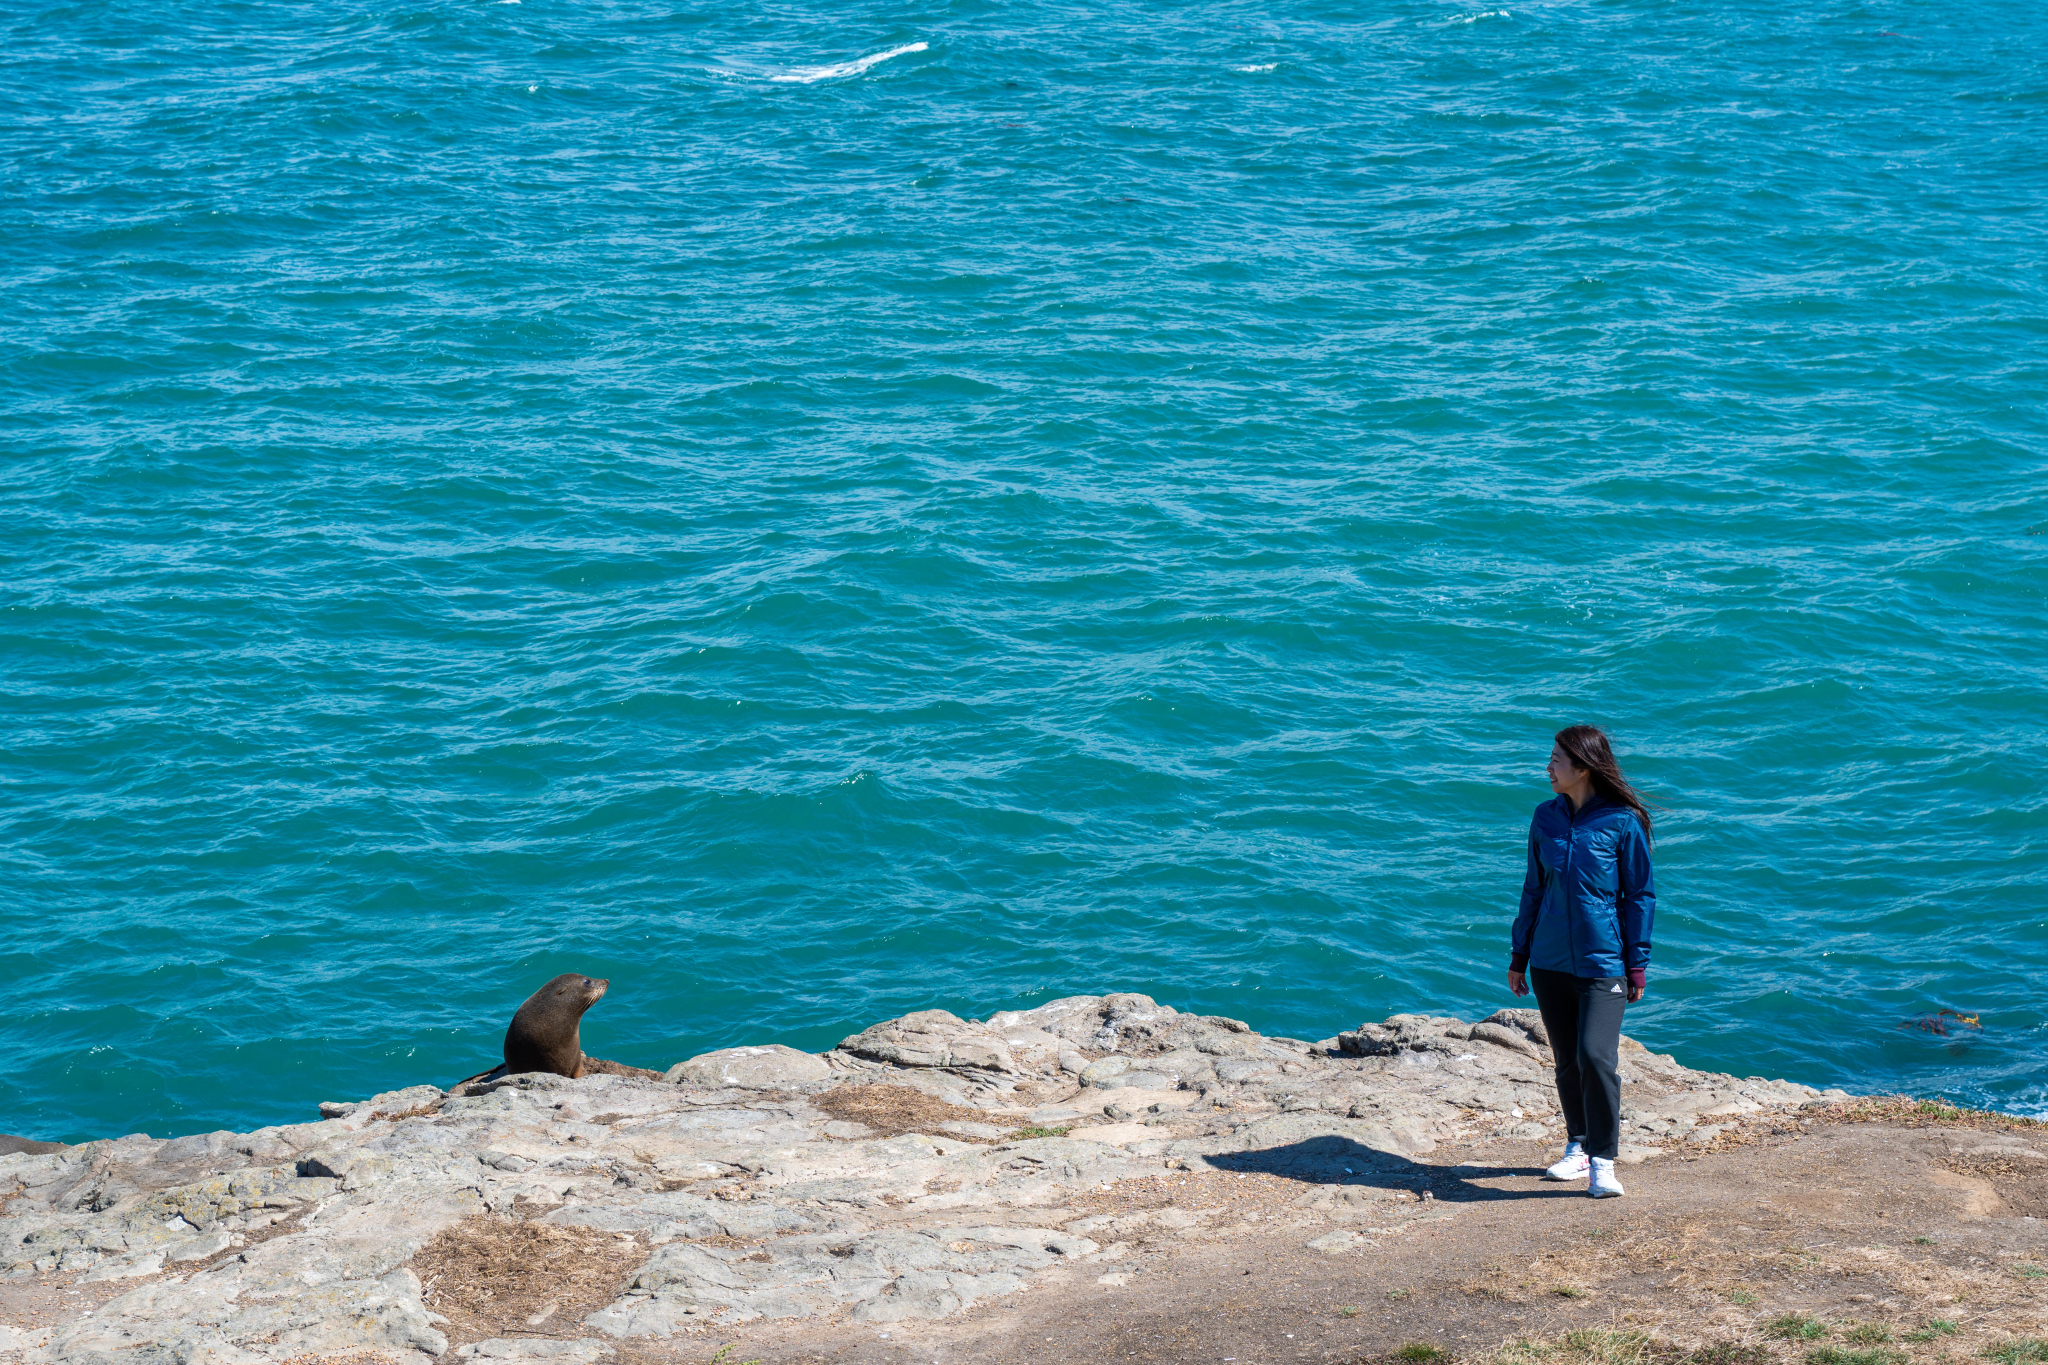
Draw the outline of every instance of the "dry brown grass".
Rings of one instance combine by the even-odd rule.
[[[1777,1358],[1770,1350],[1758,1344],[1721,1340],[1688,1350],[1638,1330],[1592,1329],[1570,1331],[1559,1337],[1512,1339],[1489,1350],[1455,1352],[1430,1343],[1414,1342],[1392,1351],[1358,1358],[1355,1365],[1773,1365]]]
[[[586,1055],[583,1059],[580,1075],[586,1076],[601,1075],[611,1075],[643,1079],[662,1080],[665,1073],[619,1063],[605,1059],[590,1057]]]
[[[1643,1365],[1671,1365],[1687,1353],[1665,1343],[1673,1336],[1695,1344],[1736,1337],[1753,1345],[1763,1323],[1793,1315],[1816,1322],[1819,1339],[1806,1346],[1836,1348],[1835,1365],[1852,1365],[1857,1349],[1880,1347],[1919,1362],[1972,1353],[1989,1341],[2037,1330],[2042,1298],[2038,1263],[2024,1256],[1966,1258],[1933,1241],[1891,1241],[1902,1229],[1871,1229],[1879,1241],[1806,1241],[1811,1234],[1796,1213],[1777,1216],[1754,1208],[1737,1216],[1756,1219],[1754,1226],[1703,1220],[1662,1227],[1625,1227],[1539,1255],[1518,1277],[1516,1297],[1539,1298],[1555,1284],[1590,1289],[1596,1301],[1617,1291],[1636,1297],[1627,1311],[1657,1334],[1646,1342]],[[1524,1351],[1528,1362],[1495,1358],[1490,1365],[1532,1365],[1535,1356],[1557,1365],[1582,1365],[1558,1347],[1538,1343]],[[1785,1365],[1830,1365],[1794,1351]],[[1930,1334],[1925,1323],[1955,1318]],[[1855,1306],[1845,1312],[1843,1302],[1854,1294]]]
[[[1858,1098],[1829,1108],[1800,1111],[1800,1117],[1836,1122],[1881,1122],[1909,1128],[1940,1126],[2041,1135],[2048,1127],[2048,1122],[1995,1112],[1962,1108],[1940,1099],[1928,1100],[1899,1095]]]
[[[1944,1127],[2040,1136],[2048,1129],[2048,1122],[1989,1111],[1962,1108],[1941,1100],[1930,1100],[1901,1095],[1871,1096],[1794,1110],[1768,1109],[1753,1114],[1716,1116],[1709,1121],[1722,1129],[1710,1142],[1688,1142],[1681,1134],[1663,1138],[1631,1136],[1630,1141],[1649,1146],[1660,1146],[1692,1158],[1750,1147],[1776,1139],[1790,1139],[1810,1134],[1817,1128],[1833,1125],[1879,1123],[1908,1128]]]
[[[375,1111],[371,1116],[371,1121],[396,1121],[418,1117],[427,1117],[440,1111],[441,1101],[432,1101],[396,1111]]]
[[[840,1120],[864,1125],[872,1131],[870,1137],[892,1137],[910,1133],[934,1134],[943,1131],[937,1126],[947,1121],[989,1123],[989,1116],[981,1111],[952,1104],[912,1087],[875,1084],[839,1087],[813,1100],[814,1106]],[[964,1137],[955,1133],[945,1135],[956,1140],[987,1143],[995,1139]]]
[[[648,1249],[635,1240],[613,1234],[484,1215],[470,1218],[440,1233],[410,1261],[422,1283],[425,1306],[450,1319],[445,1329],[452,1346],[500,1336],[577,1337],[583,1335],[580,1319],[617,1299],[630,1275],[647,1259]]]
[[[329,1353],[304,1353],[287,1358],[283,1365],[398,1365],[399,1357],[391,1351],[366,1347],[357,1347]]]

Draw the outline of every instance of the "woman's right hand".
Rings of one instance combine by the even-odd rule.
[[[1525,973],[1522,971],[1510,969],[1508,973],[1508,980],[1512,993],[1518,997],[1529,994]]]

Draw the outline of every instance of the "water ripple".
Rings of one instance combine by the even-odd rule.
[[[313,1101],[463,1075],[491,1061],[508,1007],[568,966],[615,978],[587,1031],[593,1052],[647,1065],[749,1039],[822,1047],[879,1016],[934,1004],[974,1014],[1115,986],[1311,1038],[1399,1009],[1491,1012],[1549,731],[1568,719],[1607,723],[1658,801],[1662,902],[1653,990],[1630,1030],[1698,1066],[1957,1096],[2042,1113],[2044,554],[2043,17],[2030,8],[1796,10],[1736,0],[1681,14],[1543,3],[1502,12],[1407,0],[1367,21],[1323,6],[937,5],[672,11],[633,5],[155,6],[24,8],[0,23],[0,260],[11,308],[0,320],[0,651],[0,855],[8,872],[5,1129],[69,1138],[302,1120]],[[1982,1035],[1944,1040],[1893,1025],[1944,1004],[1983,1015]]]

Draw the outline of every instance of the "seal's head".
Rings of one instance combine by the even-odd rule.
[[[580,1046],[579,1026],[582,1015],[606,993],[610,981],[568,972],[553,978],[525,1001],[514,1016],[504,1039],[504,1059],[508,1073],[547,1072],[573,1078],[582,1074],[583,1056]]]

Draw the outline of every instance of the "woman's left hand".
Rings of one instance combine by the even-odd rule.
[[[1627,1002],[1632,1004],[1640,1001],[1646,993],[1646,985],[1630,983],[1627,989]]]

